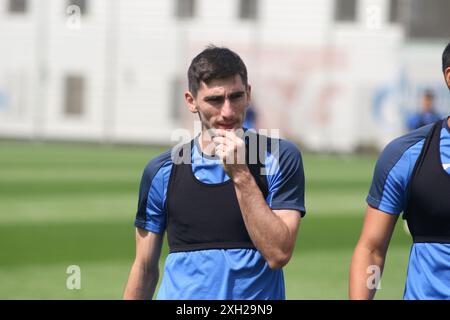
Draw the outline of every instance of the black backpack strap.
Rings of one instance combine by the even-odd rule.
[[[409,197],[413,180],[415,179],[419,170],[423,164],[425,157],[428,152],[430,148],[432,139],[435,134],[437,134],[436,131],[438,131],[439,132],[442,127],[443,123],[444,120],[438,120],[433,126],[426,138],[420,154],[416,162],[412,173],[408,183],[407,190],[407,194],[405,203],[409,203]],[[406,207],[402,216],[402,219],[406,220],[408,215]]]

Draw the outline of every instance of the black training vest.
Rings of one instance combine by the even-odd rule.
[[[255,249],[245,226],[232,180],[217,184],[207,184],[200,181],[194,176],[190,161],[187,163],[173,164],[169,181],[166,204],[167,208],[167,233],[170,252],[191,251],[197,250],[214,249],[249,248]],[[261,174],[261,170],[264,166],[264,160],[260,158],[257,164],[247,164],[251,173],[255,180],[265,199],[268,194],[267,177]],[[186,145],[176,152],[182,157],[183,150],[192,150],[194,139],[186,149]],[[248,145],[247,147],[247,163],[248,163]]]
[[[450,175],[443,169],[440,154],[440,135],[443,121],[436,122],[431,131],[426,138],[423,148],[414,168],[409,184],[408,193],[408,199],[404,216],[407,221],[414,243],[450,243]]]

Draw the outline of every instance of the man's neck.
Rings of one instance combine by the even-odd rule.
[[[208,156],[214,156],[214,143],[211,138],[206,129],[203,129],[199,137],[199,145],[202,153]]]

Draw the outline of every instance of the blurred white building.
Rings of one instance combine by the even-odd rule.
[[[208,44],[227,46],[239,53],[247,64],[260,126],[266,128],[279,128],[283,136],[296,140],[311,150],[349,152],[366,145],[382,146],[389,140],[402,133],[405,115],[417,107],[422,90],[429,87],[436,91],[438,109],[444,114],[450,114],[449,92],[444,84],[440,66],[442,50],[450,38],[450,1],[443,0],[196,0],[0,0],[0,137],[48,140],[67,140],[146,143],[170,143],[175,128],[191,128],[196,117],[188,113],[183,102],[183,91],[187,88],[186,72],[191,59]]]

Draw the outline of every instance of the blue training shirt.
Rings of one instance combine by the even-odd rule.
[[[372,183],[367,200],[369,205],[388,214],[399,215],[406,207],[408,184],[416,162],[421,152],[426,137],[434,124],[430,124],[394,140],[384,149],[377,162]],[[414,243],[411,249],[404,295],[404,299],[450,299],[450,244],[432,243]],[[444,169],[450,174],[450,130],[445,120],[440,136],[440,148],[441,162]]]
[[[194,251],[170,253],[166,259],[162,281],[156,299],[285,299],[284,275],[281,269],[271,270],[259,251],[252,249],[213,249]],[[305,214],[304,197],[304,175],[301,154],[295,145],[285,140],[279,140],[279,158],[271,154],[266,155],[265,163],[269,193],[266,199],[268,206],[272,209],[293,209]],[[141,182],[138,209],[135,222],[135,226],[154,233],[162,234],[166,227],[166,209],[165,205],[170,174],[172,167],[171,151],[167,151],[149,162],[146,167]],[[191,154],[192,160],[192,170],[197,179],[205,183],[213,184],[222,183],[230,179],[224,170],[220,160],[204,157],[199,149],[197,138]]]

